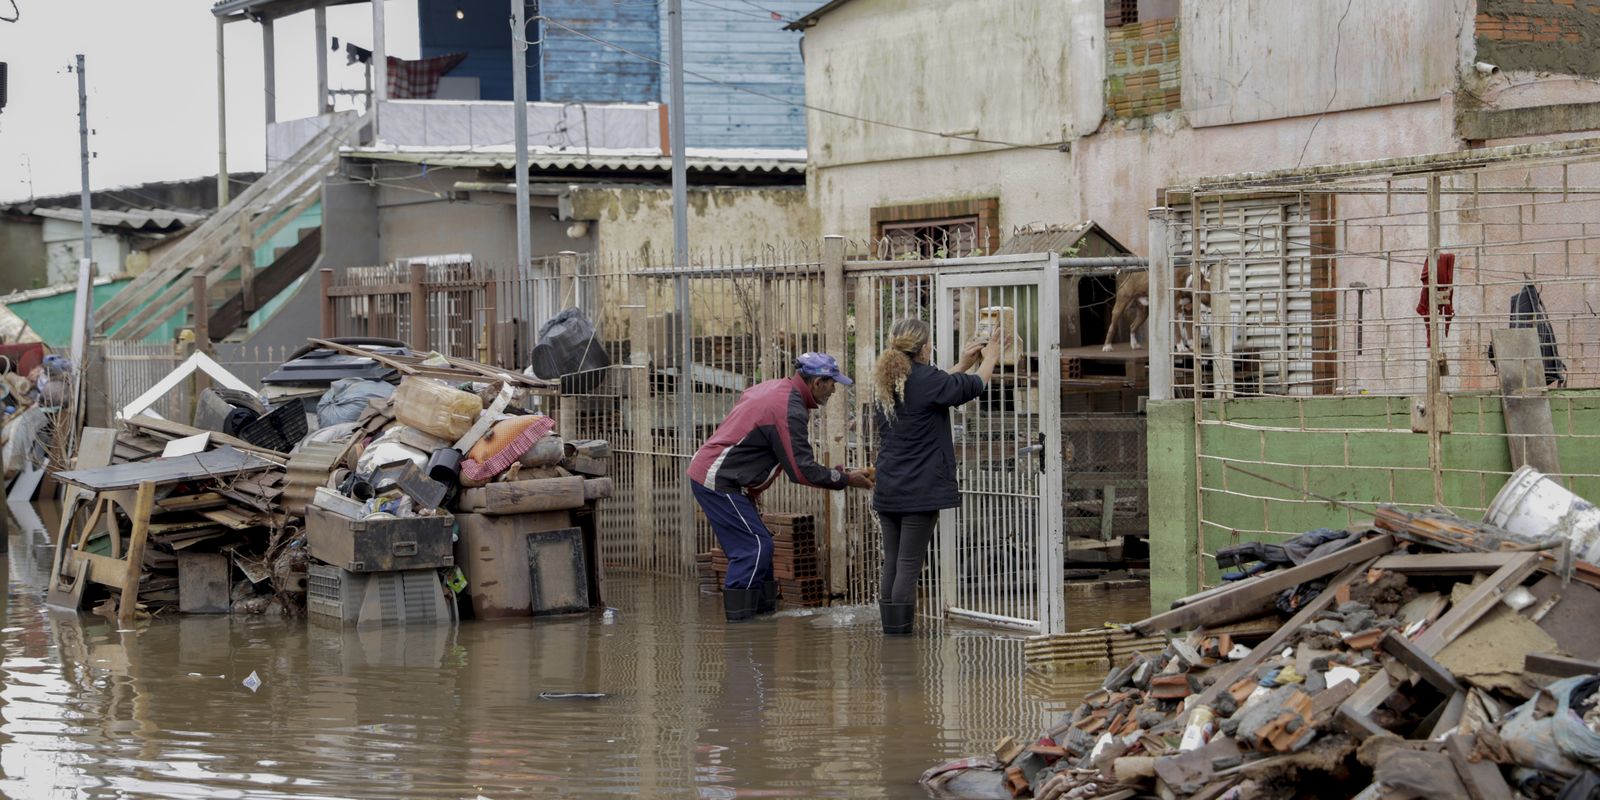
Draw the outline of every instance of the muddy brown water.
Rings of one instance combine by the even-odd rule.
[[[202,797],[240,798],[779,797],[921,798],[917,775],[941,761],[985,752],[1003,735],[1032,735],[1102,676],[1097,672],[1041,683],[1024,675],[1021,639],[984,630],[925,624],[913,638],[884,640],[873,607],[784,612],[773,619],[730,627],[721,622],[719,601],[683,581],[614,576],[607,583],[613,619],[597,614],[561,619],[469,622],[453,627],[345,631],[300,619],[174,616],[122,631],[101,616],[64,614],[44,608],[41,593],[49,551],[14,536],[9,556],[0,555],[9,579],[0,632],[0,793],[15,798]],[[1142,616],[1147,605],[1142,591],[1074,601],[1075,625]],[[601,698],[540,696],[546,693],[602,693]],[[253,672],[261,681],[254,693],[242,683]]]

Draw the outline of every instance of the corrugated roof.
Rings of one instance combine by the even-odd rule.
[[[176,227],[186,226],[204,220],[207,215],[202,213],[157,209],[136,209],[121,211],[91,209],[91,223],[96,226],[134,230],[163,231]],[[81,210],[61,208],[33,208],[30,213],[35,216],[75,223],[82,220]]]
[[[668,172],[671,168],[671,157],[649,150],[607,150],[593,149],[586,153],[535,149],[529,156],[530,168],[544,170],[581,170],[635,172]],[[805,150],[732,150],[689,148],[686,154],[686,169],[702,172],[735,172],[781,174],[804,174],[806,167]],[[439,167],[514,169],[516,160],[515,151],[508,149],[480,149],[474,150],[401,147],[344,148],[344,154],[351,157],[422,164]]]
[[[993,255],[1041,253],[1070,253],[1089,233],[1096,233],[1116,249],[1125,254],[1132,254],[1129,250],[1094,221],[1090,220],[1071,226],[1045,226],[1017,229]]]
[[[319,5],[328,7],[363,2],[370,2],[370,0],[320,0],[320,2],[307,2],[307,0],[219,0],[212,6],[212,12],[215,16],[224,17],[239,14],[259,15],[265,18],[275,18],[311,9]]]

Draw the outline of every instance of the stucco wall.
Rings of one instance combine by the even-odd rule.
[[[1455,86],[1461,26],[1470,24],[1477,10],[1471,0],[1396,3],[1391,0],[1303,0],[1290,4],[1266,0],[1213,0],[1182,4],[1182,96],[1191,124],[1198,126],[1223,125],[1433,99]]]
[[[1095,135],[1076,140],[1071,152],[1020,150],[816,169],[812,179],[824,233],[839,233],[855,239],[871,237],[870,213],[873,206],[989,196],[998,197],[1001,232],[1033,222],[1063,223],[1094,219],[1135,252],[1145,254],[1147,210],[1156,203],[1160,189],[1205,176],[1289,167],[1307,165],[1455,150],[1449,103],[1426,102],[1329,114],[1318,123],[1316,117],[1276,120],[1240,127],[1196,129],[1183,126],[1173,114],[1157,118],[1152,125],[1107,126]]]
[[[46,254],[42,234],[42,222],[38,217],[26,218],[10,218],[0,221],[0,294],[25,289],[44,287],[46,269]]]
[[[958,133],[1023,145],[1051,145],[1096,129],[1103,106],[1104,13],[1102,0],[991,0],[961,3],[928,3],[917,0],[856,0],[829,13],[805,36],[806,98],[810,104],[844,113],[942,133]],[[994,146],[875,125],[811,111],[807,117],[810,159],[819,166],[987,150]]]
[[[695,250],[718,249],[739,252],[758,252],[768,245],[801,242],[815,243],[820,233],[816,215],[802,187],[693,187],[688,193],[690,247]],[[575,190],[572,195],[573,218],[592,222],[592,233],[598,237],[598,249],[603,255],[654,264],[670,258],[673,248],[671,189],[650,187],[613,187]]]

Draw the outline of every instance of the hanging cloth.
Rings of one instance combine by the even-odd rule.
[[[1546,386],[1553,383],[1565,387],[1565,365],[1559,354],[1553,328],[1550,323],[1538,289],[1533,284],[1526,284],[1510,301],[1510,327],[1515,328],[1534,328],[1537,333],[1544,364]]]
[[[1443,322],[1442,336],[1448,336],[1449,326],[1454,314],[1453,301],[1453,279],[1454,255],[1450,253],[1440,253],[1438,257],[1438,269],[1437,310]],[[1429,264],[1425,262],[1421,274],[1422,289],[1415,312],[1424,318],[1427,344],[1431,348],[1432,317],[1429,306],[1429,291],[1430,273]]]

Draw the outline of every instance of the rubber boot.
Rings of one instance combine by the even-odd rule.
[[[759,589],[737,589],[724,587],[723,592],[725,614],[727,622],[734,623],[747,621],[754,617],[761,593]]]
[[[777,611],[779,586],[776,580],[767,580],[762,583],[756,614],[770,614]]]
[[[908,635],[913,633],[915,610],[915,603],[896,603],[880,601],[880,612],[884,635]]]

